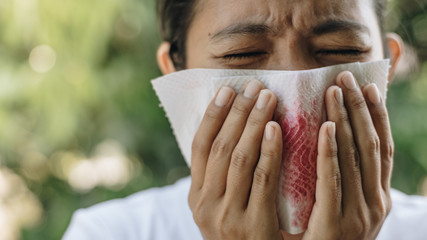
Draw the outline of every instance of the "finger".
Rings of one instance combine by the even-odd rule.
[[[229,87],[222,87],[209,105],[205,113],[198,130],[195,135],[192,145],[192,153],[191,170],[192,182],[191,187],[195,189],[200,189],[203,184],[207,161],[212,144],[220,129],[232,105],[235,94],[234,90]]]
[[[365,198],[368,204],[376,202],[381,195],[380,170],[380,142],[374,126],[364,97],[352,73],[347,71],[338,74],[337,83],[343,89],[344,102],[350,117],[351,125],[357,148],[359,150],[360,160],[360,168],[362,180],[362,186]]]
[[[382,188],[387,192],[389,192],[390,188],[391,177],[393,165],[394,144],[391,132],[389,119],[388,114],[385,103],[378,90],[377,86],[374,84],[370,84],[364,88],[365,95],[368,100],[368,107],[376,130],[380,140],[381,166],[381,180]]]
[[[336,137],[338,153],[338,159],[341,176],[342,194],[342,207],[343,211],[354,202],[364,202],[363,192],[361,185],[361,178],[359,164],[359,158],[356,146],[355,147],[353,134],[347,112],[345,107],[341,87],[333,86],[326,91],[326,107],[328,120],[336,123]]]
[[[336,131],[334,122],[325,122],[322,126],[319,132],[317,167],[316,196],[316,205],[321,206],[322,216],[327,216],[334,219],[341,214],[341,201],[342,197],[341,188],[341,175],[338,162],[338,150],[335,135]]]
[[[336,132],[336,127],[334,122],[325,122],[320,129],[319,133],[318,146],[317,171],[316,194],[316,200],[309,220],[307,234],[319,237],[319,233],[326,232],[331,233],[334,231],[327,231],[330,226],[335,227],[341,218],[342,213],[341,210],[342,195],[341,184],[341,176],[338,161],[338,153],[337,144],[335,136]],[[332,239],[331,237],[323,236],[323,239]]]
[[[247,121],[246,126],[241,137],[232,154],[230,166],[228,173],[227,189],[225,199],[227,201],[233,202],[245,209],[247,206],[249,193],[252,183],[252,178],[256,164],[259,158],[261,143],[266,125],[272,118],[277,102],[276,98],[273,92],[267,89],[261,91],[255,106],[252,110]]]
[[[254,172],[248,206],[248,211],[254,213],[255,216],[266,217],[276,216],[275,202],[277,193],[280,169],[282,158],[282,134],[280,126],[277,122],[271,121],[266,125],[261,147],[260,157]]]
[[[260,82],[254,81],[250,81],[242,93],[237,96],[222,126],[211,147],[205,175],[204,186],[205,190],[210,192],[214,198],[216,195],[217,197],[221,196],[225,193],[227,178],[231,155],[241,136],[246,124],[249,115],[257,99],[259,93],[263,86]]]

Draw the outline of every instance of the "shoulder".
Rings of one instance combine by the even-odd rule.
[[[427,234],[427,228],[421,225],[427,223],[427,198],[420,196],[413,196],[407,195],[397,190],[391,189],[392,204],[392,208],[388,216],[378,237],[378,240],[387,239],[387,240],[400,239],[424,239]]]
[[[197,239],[199,233],[197,227],[193,221],[191,212],[188,206],[187,199],[191,179],[188,177],[178,181],[172,185],[160,188],[154,188],[139,192],[122,199],[112,200],[92,206],[92,207],[76,211],[64,236],[64,239],[167,239],[172,236],[176,239]]]

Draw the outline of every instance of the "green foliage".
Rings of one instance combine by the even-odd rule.
[[[394,31],[399,34],[408,45],[407,52],[402,62],[401,69],[402,71],[391,86],[387,101],[394,139],[396,147],[394,168],[392,182],[392,186],[407,193],[413,194],[417,193],[422,194],[427,194],[427,184],[426,180],[427,172],[427,128],[426,120],[427,116],[427,41],[426,37],[427,21],[427,1],[413,0],[411,1],[389,1],[391,7],[389,12],[387,24],[390,31]],[[417,71],[411,64],[415,63],[414,57],[418,58],[419,66]]]
[[[110,199],[125,196],[140,190],[170,183],[189,173],[180,154],[166,118],[152,89],[149,80],[159,75],[155,60],[155,51],[159,42],[155,13],[155,0],[94,0],[90,1],[80,0],[67,1],[45,0],[34,1],[2,0],[0,6],[0,160],[0,177],[6,176],[15,188],[3,195],[27,207],[23,214],[14,208],[10,213],[15,216],[25,216],[16,224],[18,233],[23,226],[22,235],[23,239],[60,239],[67,226],[74,210]],[[421,63],[419,73],[411,73],[400,77],[400,82],[391,86],[388,103],[396,147],[394,175],[392,181],[393,186],[408,193],[421,193],[420,183],[427,175],[427,94],[427,4],[418,0],[406,1],[390,1],[392,9],[389,14],[388,28],[397,32],[415,49]],[[108,175],[111,166],[122,169],[121,175]],[[11,236],[18,236],[11,225]],[[9,206],[15,206],[13,201],[8,201]]]
[[[177,147],[166,118],[152,89],[149,81],[160,74],[155,63],[155,53],[159,40],[157,32],[154,1],[127,0],[63,1],[48,0],[32,1],[1,0],[0,6],[0,159],[3,165],[24,179],[27,186],[38,200],[32,202],[31,207],[40,205],[44,211],[43,217],[37,218],[27,225],[35,227],[24,230],[23,237],[27,239],[59,239],[69,222],[73,211],[108,199],[126,196],[139,190],[171,183],[188,172]],[[118,152],[118,159],[124,158],[124,181],[114,184],[91,184],[95,188],[82,189],[72,185],[72,169],[90,161],[105,163],[103,156],[113,149]],[[49,45],[48,50],[42,49],[37,55],[36,46]],[[53,57],[54,65],[49,71],[44,72],[47,66]],[[116,147],[107,147],[99,154],[102,144]],[[31,65],[31,54],[35,59]]]

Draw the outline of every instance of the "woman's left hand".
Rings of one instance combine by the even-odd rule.
[[[324,123],[320,130],[319,137],[317,168],[316,199],[309,222],[307,230],[302,236],[303,239],[338,239],[342,240],[353,239],[375,239],[379,232],[391,208],[390,185],[394,147],[385,103],[380,94],[376,85],[372,84],[365,86],[362,91],[350,72],[343,72],[337,78],[337,86],[333,86],[328,89],[325,98],[328,118],[329,122]]]

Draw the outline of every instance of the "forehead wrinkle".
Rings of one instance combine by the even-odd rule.
[[[366,0],[335,0],[327,1],[305,0],[289,0],[267,1],[261,7],[256,4],[257,0],[227,0],[222,4],[218,4],[222,0],[206,0],[196,0],[198,3],[199,10],[209,10],[211,16],[219,17],[218,21],[210,23],[213,29],[205,33],[207,37],[208,41],[216,43],[217,41],[242,37],[254,37],[271,36],[275,37],[292,32],[307,37],[311,36],[314,28],[318,33],[319,29],[325,31],[331,27],[327,27],[323,30],[315,26],[334,19],[352,21],[356,22],[360,14],[360,1]],[[352,7],[353,11],[345,11],[346,7]],[[225,9],[233,9],[238,11],[225,11]],[[242,2],[247,4],[241,5]]]
[[[267,34],[276,36],[280,34],[279,30],[283,30],[283,28],[285,23],[284,18],[288,15],[283,13],[289,9],[283,7],[282,3],[288,0],[269,1],[265,1],[260,5],[260,0],[206,0],[210,3],[216,2],[217,4],[213,7],[209,9],[212,15],[218,18],[218,21],[212,23],[212,29],[208,34],[209,40],[220,39],[219,36],[227,36],[221,33],[227,33],[232,37],[231,35],[243,34],[250,35],[256,35]],[[250,26],[245,26],[246,29],[242,29],[244,25],[252,25]]]
[[[352,21],[356,20],[358,15],[358,11],[360,7],[359,0],[341,0],[337,1],[333,0],[323,1],[303,0],[299,0],[300,7],[293,10],[293,14],[292,21],[297,31],[304,34],[308,34],[315,26],[331,20],[345,20]],[[352,11],[348,11],[348,9],[352,9]]]
[[[218,41],[223,39],[226,38],[236,37],[245,35],[275,35],[275,31],[269,26],[265,24],[238,22],[240,23],[233,24],[225,28],[214,34],[210,34],[209,36],[211,41]]]

